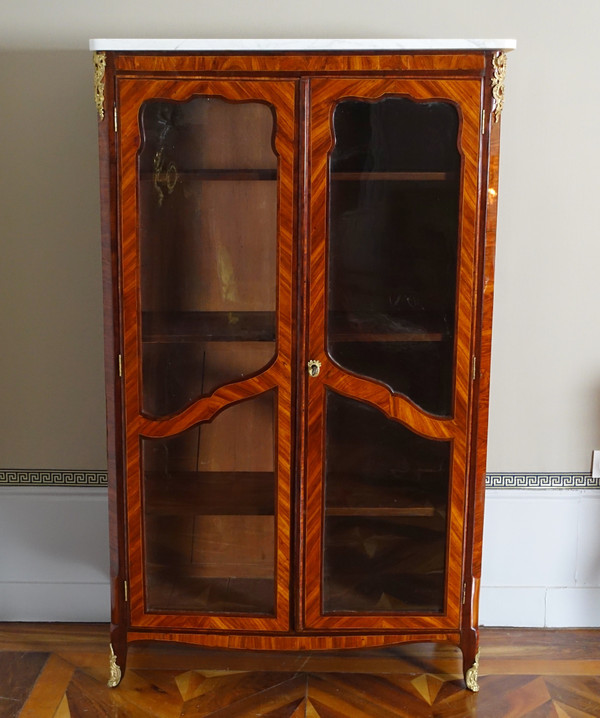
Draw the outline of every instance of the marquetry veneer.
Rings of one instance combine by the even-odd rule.
[[[478,611],[485,468],[499,140],[506,44],[492,41],[455,47],[404,43],[300,51],[294,44],[252,51],[234,41],[229,49],[158,50],[152,45],[95,41],[96,100],[99,116],[108,424],[112,610],[110,684],[117,685],[125,667],[128,642],[139,640],[177,641],[208,647],[265,650],[333,650],[426,641],[449,642],[461,646],[467,687],[477,691]]]

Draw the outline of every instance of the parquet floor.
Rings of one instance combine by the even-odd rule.
[[[464,689],[459,650],[449,646],[413,645],[382,650],[331,654],[276,654],[230,653],[159,644],[130,646],[127,672],[118,689],[106,688],[108,673],[108,628],[98,624],[0,624],[0,718],[163,718],[242,718],[418,718],[425,716],[464,718],[475,716],[482,718],[575,718],[600,717],[600,630],[484,629],[481,636],[480,693],[474,694]]]

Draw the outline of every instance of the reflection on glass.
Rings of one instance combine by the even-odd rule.
[[[210,422],[204,422],[172,438],[142,438],[143,503],[145,555],[146,599],[147,610],[163,612],[242,613],[273,615],[275,595],[275,512],[276,490],[275,459],[275,430],[276,390],[270,391],[226,408]]]
[[[454,105],[442,102],[418,103],[404,97],[373,101],[344,100],[337,105],[333,117],[335,144],[330,160],[328,347],[332,358],[343,367],[358,374],[384,382],[395,392],[404,394],[428,412],[446,416],[451,415],[458,236],[458,206],[461,159],[457,149],[458,115]]]
[[[143,410],[153,416],[163,416],[177,412],[224,383],[237,381],[264,368],[274,358],[276,325],[277,160],[272,143],[274,125],[272,109],[262,103],[235,103],[212,97],[196,97],[184,103],[156,99],[143,104],[140,116],[142,143],[138,159],[141,275]]]
[[[328,391],[326,402],[326,457],[324,514],[323,613],[350,612],[443,612],[444,605],[450,453],[450,442],[427,439],[417,435],[370,405]]]

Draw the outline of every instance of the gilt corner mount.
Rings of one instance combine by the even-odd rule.
[[[95,102],[98,114],[99,121],[103,120],[105,115],[104,104],[105,99],[104,94],[104,89],[106,62],[106,52],[95,52],[93,56],[94,66],[94,76]]]
[[[492,86],[492,94],[494,102],[493,113],[494,121],[498,123],[504,104],[504,90],[506,71],[507,58],[505,52],[498,52],[494,57],[492,63],[493,67]]]

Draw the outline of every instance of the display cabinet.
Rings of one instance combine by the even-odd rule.
[[[507,41],[359,41],[337,42],[119,41],[93,40],[100,139],[108,423],[112,609],[110,683],[116,686],[124,670],[128,642],[152,639],[234,649],[329,650],[422,641],[450,641],[461,647],[467,687],[477,690],[477,609],[481,561],[499,135]]]

